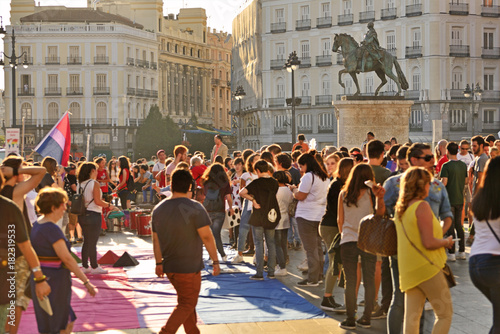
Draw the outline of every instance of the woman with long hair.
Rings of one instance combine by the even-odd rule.
[[[58,167],[57,161],[53,158],[47,155],[42,161],[41,165],[45,168],[47,172],[41,181],[36,190],[39,191],[45,187],[50,186],[50,187],[54,186],[56,187],[63,188],[64,186],[62,175],[64,173],[64,169],[62,167]]]
[[[111,180],[109,176],[109,174],[106,168],[106,158],[104,157],[100,157],[95,160],[95,162],[98,166],[98,172],[97,179],[100,184],[101,189],[104,195],[109,193],[109,189],[108,184]]]
[[[130,209],[130,196],[132,189],[128,189],[127,182],[130,176],[130,163],[128,158],[124,156],[120,156],[118,159],[120,169],[119,180],[119,185],[113,190],[117,192],[120,199],[121,206],[123,210]]]
[[[299,186],[290,185],[289,187],[298,202],[295,215],[301,239],[306,253],[308,268],[308,277],[298,282],[298,286],[318,286],[322,275],[323,261],[322,241],[319,232],[319,226],[321,219],[326,207],[326,203],[329,181],[328,176],[323,167],[318,164],[315,151],[313,150],[308,153],[304,153],[298,158],[298,162],[302,176]]]
[[[325,158],[325,164],[329,178],[332,180],[336,177],[337,167],[338,169],[338,164],[341,158],[337,155],[333,153],[332,153]]]
[[[447,259],[445,248],[453,246],[452,235],[443,240],[443,232],[439,221],[434,215],[429,204],[425,199],[429,196],[429,191],[432,180],[432,176],[429,171],[421,167],[412,167],[406,171],[401,180],[399,198],[395,208],[395,221],[397,233],[398,261],[400,288],[405,294],[404,333],[418,333],[421,314],[427,298],[433,307],[437,318],[432,333],[448,333],[451,325],[453,309],[450,291],[442,269]]]
[[[369,181],[375,184],[375,178],[371,166],[365,163],[360,163],[351,170],[338,199],[338,229],[341,234],[340,249],[345,281],[345,289],[344,296],[347,315],[347,319],[340,323],[339,327],[353,330],[358,325],[364,328],[370,328],[371,316],[375,295],[375,274],[376,256],[360,250],[357,246],[360,220],[370,214],[384,215],[385,209],[383,198],[385,191],[383,187],[379,185],[373,185],[373,193],[364,182]],[[356,289],[358,258],[361,257],[361,264],[365,293],[365,304],[363,316],[356,321],[356,307],[357,293]],[[375,195],[375,203],[372,202]]]
[[[321,220],[319,230],[320,235],[328,250],[329,249],[335,237],[339,232],[337,221],[338,201],[340,192],[345,183],[354,164],[354,160],[351,158],[344,158],[339,161],[338,166],[335,171],[335,177],[329,186],[327,200],[326,210]],[[340,304],[336,303],[333,297],[333,293],[338,273],[335,273],[334,261],[335,257],[333,253],[329,253],[329,265],[325,277],[325,287],[323,299],[320,307],[325,310],[332,311],[336,308],[341,306]],[[333,156],[338,157],[333,154],[327,157],[327,162]],[[339,270],[340,265],[338,265]]]
[[[40,265],[45,275],[40,278],[30,280],[31,288],[33,292],[39,283],[47,281],[51,288],[51,292],[48,296],[53,312],[52,317],[41,307],[38,298],[33,298],[33,302],[39,333],[71,333],[76,316],[71,307],[71,271],[82,281],[87,291],[91,296],[95,296],[96,292],[94,287],[75,261],[70,252],[70,244],[56,223],[63,215],[66,210],[66,204],[68,200],[67,194],[61,189],[46,187],[40,191],[35,201],[38,211],[42,216],[34,223],[31,233],[31,242],[40,260]]]
[[[111,203],[106,202],[102,200],[102,192],[99,184],[96,180],[97,176],[97,165],[93,162],[84,162],[79,168],[77,173],[79,193],[83,194],[86,210],[85,214],[78,216],[78,220],[82,228],[84,239],[82,247],[82,265],[84,273],[99,274],[106,274],[107,270],[102,269],[97,262],[97,244],[101,229],[101,222],[102,208],[108,207],[113,211],[114,207]],[[89,257],[91,267],[88,265]]]
[[[493,323],[490,333],[500,333],[500,261],[500,157],[490,158],[486,165],[483,178],[472,201],[472,211],[474,215],[475,236],[473,244],[471,248],[469,263],[470,276],[473,283],[486,297],[492,303],[493,309]]]
[[[214,163],[203,174],[201,182],[204,188],[205,198],[203,204],[208,213],[212,223],[211,228],[213,234],[216,241],[216,245],[223,262],[227,262],[227,257],[224,250],[221,237],[221,231],[225,216],[225,202],[227,201],[231,215],[235,213],[232,207],[232,200],[231,196],[232,192],[229,180],[223,165],[218,163]]]

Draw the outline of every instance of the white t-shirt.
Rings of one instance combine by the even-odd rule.
[[[475,217],[473,222],[475,229],[474,243],[472,244],[471,249],[470,256],[481,254],[489,254],[500,255],[500,243],[495,237],[485,221],[478,221]],[[500,239],[500,218],[493,220],[488,220],[489,224],[495,232]]]
[[[290,226],[290,221],[288,211],[289,206],[293,199],[293,194],[287,186],[280,186],[276,195],[280,210],[281,215],[281,219],[279,223],[275,229],[277,230],[288,229]]]
[[[35,201],[38,194],[37,193],[33,188],[31,191],[27,193],[25,199],[26,207],[28,215],[31,224],[32,226],[34,222],[36,222],[38,218],[36,213],[35,206]]]
[[[248,172],[246,172],[241,175],[241,180],[244,180],[245,182],[245,186],[246,186],[252,182],[254,180],[258,178],[259,177],[255,174]],[[247,211],[253,210],[252,209],[252,202],[247,200],[245,200],[247,203]],[[242,207],[244,207],[243,205]]]
[[[164,167],[165,169],[165,164],[160,162],[159,160],[153,167],[153,172],[158,172],[163,171]]]
[[[466,155],[457,154],[457,158],[459,161],[463,161],[468,167],[473,160],[474,160],[474,156],[470,153],[468,151]]]
[[[79,185],[77,185],[77,191],[81,186],[81,191],[85,191],[83,193],[87,210],[99,213],[102,213],[102,207],[98,206],[95,202],[95,200],[93,194],[94,182],[97,182],[98,186],[100,185],[99,184],[96,180],[90,179],[83,182]],[[100,196],[102,199],[102,192],[99,186],[99,190]]]
[[[309,194],[306,199],[298,202],[295,217],[313,221],[320,221],[325,212],[327,201],[327,194],[330,181],[327,177],[324,181],[320,178],[311,172],[307,172],[302,178],[298,188],[299,192],[305,193]]]
[[[174,171],[176,167],[179,164],[177,163],[173,162],[169,164],[166,169],[165,174],[167,175],[171,175]]]

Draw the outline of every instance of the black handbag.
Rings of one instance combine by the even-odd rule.
[[[84,194],[86,188],[90,182],[88,182],[85,186],[82,193],[81,191],[81,187],[79,187],[78,192],[77,194],[73,195],[71,207],[71,213],[77,215],[81,215],[85,214],[86,210],[86,208]],[[90,204],[93,200],[93,199],[88,203]]]

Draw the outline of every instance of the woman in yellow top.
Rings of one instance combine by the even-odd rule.
[[[428,196],[432,176],[425,168],[413,167],[408,169],[402,179],[400,195],[396,207],[396,213],[395,222],[397,231],[398,251],[398,263],[400,279],[400,289],[405,293],[405,307],[404,334],[419,332],[419,323],[426,297],[433,307],[436,318],[432,334],[448,333],[451,325],[453,310],[451,296],[446,279],[442,270],[446,262],[446,255],[444,247],[451,247],[453,243],[452,236],[443,240],[443,233],[438,219],[434,216],[430,206],[424,199]]]

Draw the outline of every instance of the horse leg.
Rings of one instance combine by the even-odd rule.
[[[345,68],[341,70],[338,73],[338,81],[341,87],[344,88],[345,88],[345,84],[342,81],[342,74],[347,73],[348,73],[346,69]]]
[[[396,96],[399,96],[400,95],[402,91],[400,83],[398,78],[392,71],[392,58],[388,57],[385,59],[389,59],[384,63],[386,64],[385,67],[384,72],[385,70],[385,75],[387,76],[395,82],[398,88],[398,92],[397,92]],[[391,59],[391,61],[389,65],[388,60]]]
[[[381,83],[377,88],[374,95],[377,96],[381,88],[387,83],[387,79],[386,79],[384,71],[382,69],[378,69],[375,71],[377,75],[381,80]]]
[[[360,89],[357,78],[356,72],[349,72],[349,73],[351,76],[352,77],[357,89],[356,94],[355,92],[354,96],[358,96],[360,93]]]

